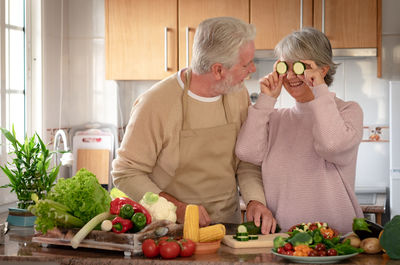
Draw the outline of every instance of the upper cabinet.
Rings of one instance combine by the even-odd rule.
[[[317,28],[324,32],[329,38],[334,49],[374,48],[378,57],[378,77],[380,77],[381,67],[381,0],[105,0],[106,22],[106,78],[118,80],[160,80],[185,67],[190,65],[194,33],[199,23],[206,18],[221,16],[233,16],[256,25],[257,33],[255,43],[258,50],[273,50],[276,44],[285,36],[295,30],[309,26]]]
[[[274,49],[275,45],[285,36],[293,31],[303,27],[312,26],[324,32],[330,40],[333,48],[376,48],[377,44],[379,31],[378,26],[378,2],[381,0],[250,0],[250,9],[251,11],[250,22],[257,27],[256,49]]]
[[[380,31],[378,33],[378,0],[314,0],[314,27],[324,32],[325,32],[331,43],[333,48],[376,48],[378,39],[377,36]]]
[[[179,31],[179,68],[187,67],[190,63],[192,54],[192,47],[195,31],[200,22],[208,18],[222,16],[229,16],[241,19],[245,21],[249,21],[249,0],[179,0],[179,13],[178,17]]]
[[[273,50],[276,44],[285,36],[290,33],[303,27],[311,26],[320,30],[326,34],[330,41],[334,50],[334,55],[367,56],[377,56],[377,74],[380,78],[382,70],[381,41],[381,10],[382,0],[250,0],[250,22],[256,26],[257,30],[256,45],[256,49],[263,50]],[[338,49],[348,49],[346,50],[336,50]],[[343,53],[343,51],[349,52],[351,53]]]
[[[158,80],[168,76],[177,71],[178,67],[178,56],[177,7],[177,0],[105,0],[105,10],[106,14],[105,18],[106,30],[105,34],[106,60],[106,79],[123,80]]]
[[[255,42],[256,49],[273,50],[277,43],[284,37],[293,31],[301,28],[301,25],[306,26],[313,26],[313,14],[312,10],[313,4],[313,0],[250,0],[250,22],[256,26],[257,30],[257,34]]]

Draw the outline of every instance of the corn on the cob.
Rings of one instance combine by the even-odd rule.
[[[184,223],[183,236],[185,239],[189,239],[193,241],[194,242],[199,242],[199,209],[197,205],[194,205],[190,204],[186,206],[185,217]]]
[[[215,224],[217,225],[206,226],[208,227],[203,227],[199,229],[199,242],[210,242],[220,240],[225,236],[226,230],[225,226],[222,224]]]

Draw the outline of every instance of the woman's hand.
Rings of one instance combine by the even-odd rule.
[[[304,70],[304,75],[297,75],[298,78],[307,84],[311,88],[321,84],[324,84],[325,82],[324,78],[329,68],[330,67],[318,67],[314,61],[310,60],[301,60],[301,62],[305,63],[305,64],[310,66],[312,68]]]
[[[276,61],[274,65],[274,71],[270,73],[266,76],[260,79],[260,88],[261,92],[272,97],[276,98],[280,95],[282,87],[283,77],[287,74],[279,75],[276,70],[276,64],[280,61]]]

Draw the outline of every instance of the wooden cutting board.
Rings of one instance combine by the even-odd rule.
[[[222,243],[230,247],[235,248],[272,248],[273,246],[273,241],[275,237],[280,236],[284,237],[288,237],[288,233],[277,233],[273,234],[263,235],[258,235],[258,239],[256,240],[242,241],[238,241],[232,237],[234,236],[232,235],[225,235],[223,239],[222,238]]]

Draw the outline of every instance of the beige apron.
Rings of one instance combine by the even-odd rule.
[[[210,128],[192,129],[188,128],[187,115],[188,93],[191,77],[191,73],[189,69],[186,73],[186,82],[184,88],[182,100],[183,106],[183,120],[182,129],[180,133],[180,158],[178,167],[174,176],[164,191],[184,202],[201,205],[205,207],[210,216],[213,223],[240,223],[241,219],[239,199],[235,174],[236,168],[234,150],[237,133],[236,127],[232,120],[231,115],[226,97],[223,97],[223,102],[227,124]]]

